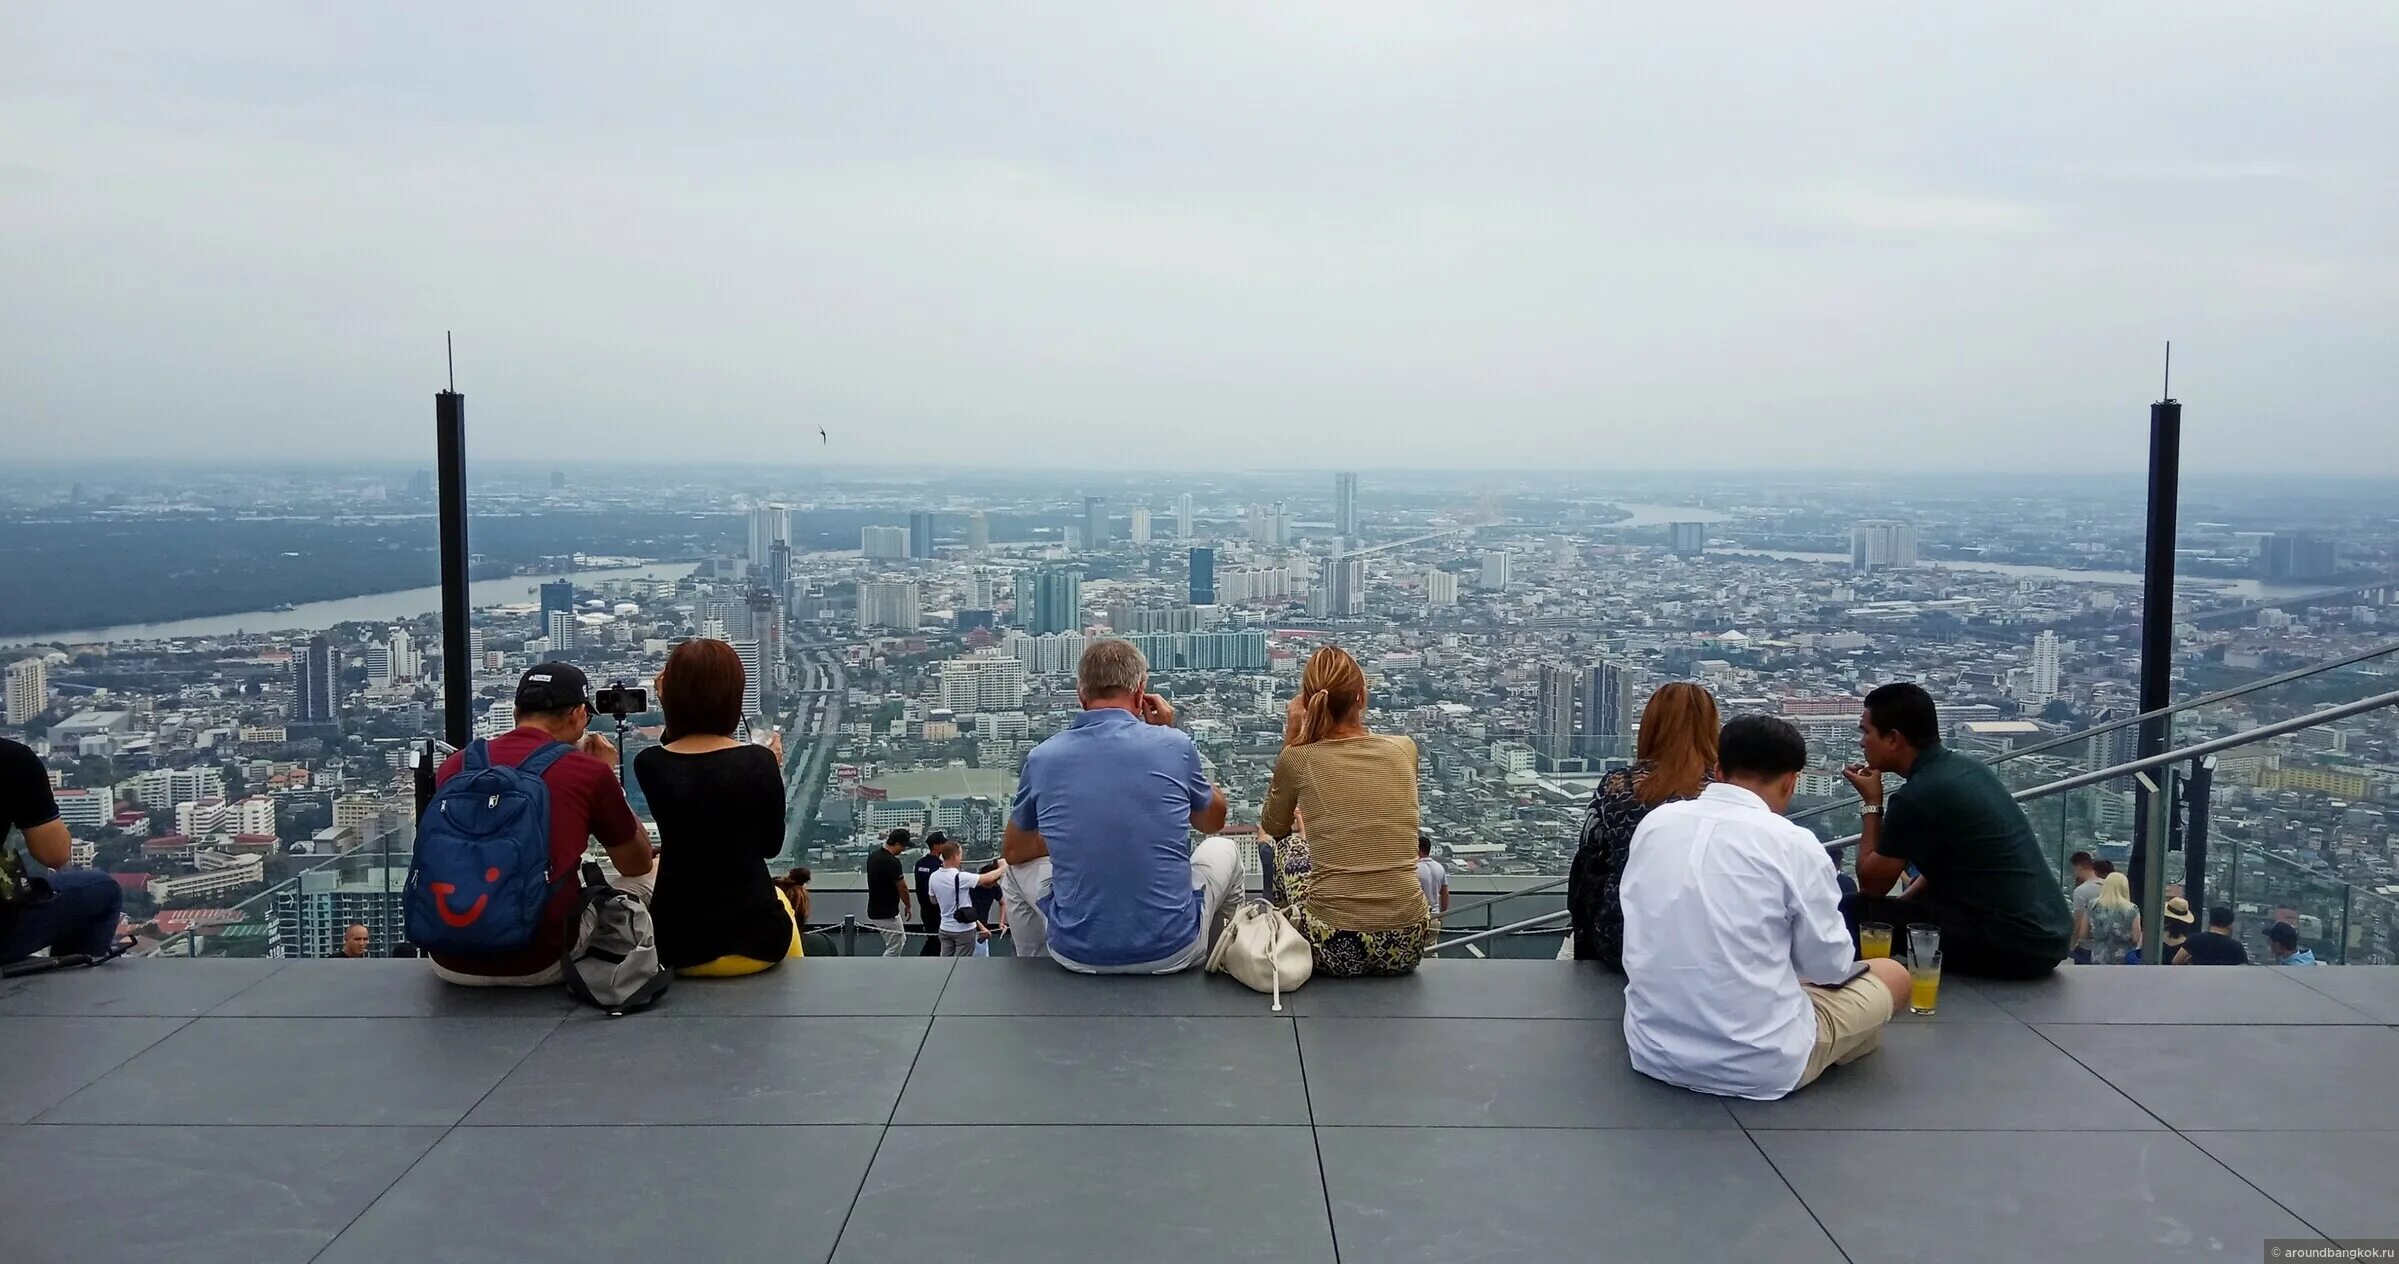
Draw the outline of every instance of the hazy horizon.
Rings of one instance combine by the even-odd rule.
[[[2174,339],[2189,476],[2383,478],[2399,472],[2399,79],[2399,9],[2354,5],[1852,6],[1815,14],[1705,4],[1658,12],[1464,5],[754,9],[593,14],[560,6],[96,7],[43,1],[0,8],[0,236],[14,253],[0,299],[12,377],[0,413],[14,461],[429,462],[430,394],[443,384],[442,333],[455,330],[474,460],[581,466],[620,461],[873,469],[1456,472],[1466,477],[2138,474],[2163,340]]]

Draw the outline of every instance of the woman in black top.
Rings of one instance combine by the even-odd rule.
[[[1633,836],[1641,820],[1659,803],[1695,797],[1714,776],[1719,728],[1715,700],[1701,685],[1675,681],[1660,687],[1645,706],[1639,727],[1635,763],[1607,774],[1596,788],[1586,812],[1579,847],[1570,863],[1568,895],[1574,959],[1603,961],[1611,970],[1622,971],[1623,917],[1618,893]]]
[[[699,638],[676,647],[655,683],[666,722],[662,745],[639,751],[632,765],[656,821],[663,853],[650,906],[662,964],[680,970],[720,974],[752,973],[795,954],[798,939],[794,920],[766,867],[785,839],[781,734],[762,747],[735,740],[745,682],[743,666],[730,644]]]

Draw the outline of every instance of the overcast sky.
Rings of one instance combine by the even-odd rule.
[[[814,461],[823,424],[834,460],[1144,469],[1309,467],[2139,469],[2163,339],[2175,338],[2191,469],[2399,474],[2399,5],[2168,3],[1799,5],[1229,4],[611,6],[510,4],[109,5],[11,0],[0,6],[0,454],[427,458],[444,328],[455,329],[476,455]]]

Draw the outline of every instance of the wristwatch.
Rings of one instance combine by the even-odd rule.
[[[1882,812],[1882,804],[1864,804],[1860,810],[1862,816],[1879,816]]]

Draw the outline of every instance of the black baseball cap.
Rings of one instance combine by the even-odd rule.
[[[588,679],[582,671],[571,664],[553,661],[535,665],[521,677],[515,696],[515,708],[520,714],[562,712],[578,707],[591,705]]]
[[[2299,940],[2295,928],[2288,924],[2278,921],[2269,925],[2266,930],[2267,939],[2276,945],[2288,948],[2297,948]]]

